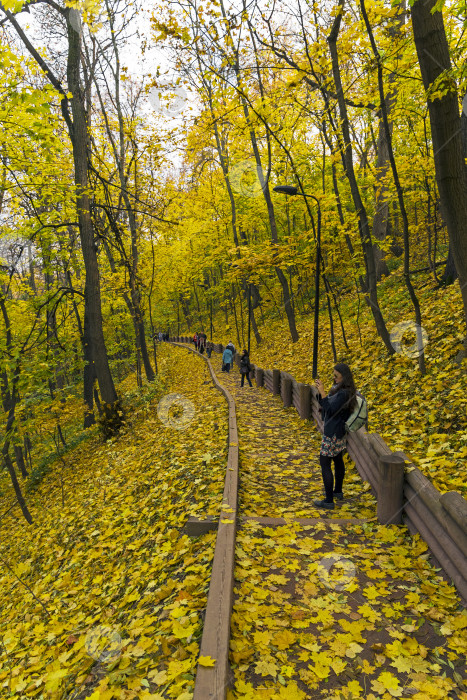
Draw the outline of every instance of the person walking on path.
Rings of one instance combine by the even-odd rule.
[[[235,355],[236,350],[234,345],[231,340],[229,342],[226,347],[227,348],[231,349],[233,355]]]
[[[199,351],[202,355],[203,354],[206,347],[207,337],[207,336],[204,332],[204,331],[199,334]]]
[[[209,360],[211,357],[213,347],[213,343],[209,341],[207,343],[206,350],[206,354]]]
[[[246,377],[248,381],[250,387],[253,387],[250,379],[249,374],[252,368],[250,364],[248,350],[244,349],[240,359],[241,384],[241,387],[243,387],[245,378]]]
[[[327,395],[322,380],[317,377],[315,384],[319,394],[318,399],[323,411],[324,428],[320,452],[320,462],[325,491],[325,500],[314,500],[314,505],[320,508],[334,509],[334,499],[343,500],[342,488],[345,472],[343,454],[346,448],[346,431],[345,424],[356,404],[356,389],[351,370],[346,363],[339,363],[334,366],[333,378],[335,382]],[[335,483],[331,465],[332,460],[334,462],[335,472]]]
[[[230,347],[226,347],[223,353],[222,360],[223,360],[223,364],[222,371],[230,372],[230,363],[232,362],[233,358],[233,353]]]

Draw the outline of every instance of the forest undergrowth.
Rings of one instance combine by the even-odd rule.
[[[161,348],[159,360],[161,380],[157,394],[151,389],[137,390],[133,375],[119,385],[126,399],[126,425],[119,437],[104,443],[95,429],[72,451],[49,465],[49,471],[27,498],[34,519],[31,527],[11,510],[0,523],[0,654],[0,698],[29,698],[67,700],[125,698],[191,698],[216,534],[212,532],[193,540],[182,532],[188,515],[203,512],[219,513],[227,450],[227,411],[224,397],[215,389],[203,363],[181,350]],[[2,514],[9,504],[6,494],[0,500]],[[154,395],[148,404],[143,400],[148,391]],[[174,396],[183,393],[183,406]]]
[[[395,270],[381,282],[379,296],[381,308],[389,330],[400,336],[399,351],[390,356],[377,335],[370,311],[362,301],[357,325],[354,295],[342,296],[340,306],[348,347],[343,342],[339,320],[333,307],[337,360],[350,364],[358,388],[369,401],[369,432],[379,432],[393,451],[402,450],[426,474],[441,493],[455,489],[466,497],[465,463],[467,456],[467,359],[459,366],[454,360],[462,345],[463,320],[458,281],[449,287],[436,288],[432,279],[420,280],[415,287],[421,303],[424,350],[427,373],[422,377],[418,367],[415,331],[404,332],[404,324],[414,321],[411,306],[399,272]],[[260,313],[256,312],[263,341],[258,347],[251,335],[251,362],[265,369],[278,368],[292,374],[298,381],[312,383],[313,314],[297,316],[298,342],[291,343],[283,310],[278,303],[265,319],[264,325],[260,325]],[[332,383],[333,358],[330,338],[330,326],[324,299],[320,315],[318,373],[328,389]],[[235,327],[229,325],[221,330],[217,328],[213,338],[225,344],[230,337],[236,341]],[[245,332],[237,341],[247,341]]]

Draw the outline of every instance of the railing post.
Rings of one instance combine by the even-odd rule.
[[[285,377],[283,376],[281,379],[281,391],[283,402],[284,407],[290,407],[292,404],[292,382],[291,378]]]
[[[307,384],[301,383],[299,384],[300,400],[300,409],[299,414],[302,419],[310,419],[311,413],[311,387]]]
[[[255,367],[255,379],[257,387],[262,387],[264,384],[264,373],[262,368]]]
[[[272,392],[275,396],[276,395],[280,394],[280,370],[278,369],[273,369],[272,372]]]
[[[402,524],[403,497],[404,487],[404,459],[400,456],[393,453],[379,456],[379,481],[377,501],[377,517],[380,524]]]

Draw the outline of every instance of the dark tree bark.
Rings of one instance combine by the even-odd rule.
[[[453,283],[458,277],[457,271],[454,260],[451,243],[450,242],[448,250],[448,256],[445,268],[439,280],[441,285],[447,286]]]
[[[29,511],[26,503],[9,453],[12,435],[13,435],[16,416],[15,411],[18,398],[18,383],[20,375],[21,359],[21,354],[16,361],[10,384],[7,372],[4,369],[0,374],[0,383],[1,399],[4,412],[7,413],[7,420],[4,432],[4,440],[1,452],[4,464],[10,476],[11,481],[18,503],[27,522],[32,524],[32,517]],[[3,294],[0,298],[0,308],[5,325],[6,346],[11,355],[13,351],[13,344],[9,317],[5,302],[5,298]]]
[[[465,321],[467,328],[467,176],[464,158],[462,122],[459,112],[459,101],[455,83],[446,77],[451,69],[450,55],[441,11],[433,12],[436,0],[415,0],[411,10],[414,38],[424,86],[426,91],[432,136],[436,177],[440,198],[442,214],[447,226],[452,255],[459,278]],[[439,86],[444,77],[445,94],[433,100],[429,93]],[[467,333],[464,343],[467,354]]]
[[[68,44],[67,63],[67,89],[65,89],[39,53],[34,47],[13,15],[0,3],[1,8],[27,49],[52,84],[61,95],[61,111],[67,127],[72,145],[74,165],[74,177],[76,189],[76,202],[82,253],[86,272],[85,287],[85,329],[84,334],[89,344],[89,353],[93,360],[101,394],[105,408],[107,429],[117,430],[121,423],[121,410],[109,366],[103,331],[99,272],[90,207],[88,175],[89,138],[85,104],[85,97],[81,82],[81,33],[77,29],[80,25],[81,19],[79,11],[70,7],[61,8],[49,0],[43,1],[55,11],[59,11],[66,20]],[[72,115],[69,110],[70,102]]]
[[[134,185],[137,195],[137,160],[135,152],[135,146],[132,141],[133,153],[127,169],[125,159],[129,149],[129,141],[125,133],[125,126],[120,95],[121,77],[120,51],[115,24],[115,12],[106,1],[107,12],[110,29],[110,37],[112,48],[112,58],[115,62],[112,71],[114,82],[114,89],[113,102],[116,110],[117,122],[117,132],[115,136],[108,118],[106,106],[102,96],[99,80],[96,79],[91,60],[87,59],[88,69],[93,78],[106,128],[108,138],[114,158],[119,178],[121,195],[123,199],[128,216],[131,240],[131,255],[127,257],[121,242],[121,253],[125,255],[125,263],[129,272],[128,282],[130,291],[131,305],[129,309],[132,316],[135,330],[136,354],[142,360],[148,382],[154,381],[155,375],[150,361],[146,338],[141,300],[140,286],[138,282],[138,265],[139,259],[137,214],[130,198],[128,187],[128,181],[132,163],[134,167]],[[105,50],[101,45],[100,49],[103,54]],[[108,199],[112,199],[111,192]]]
[[[67,76],[68,86],[72,94],[71,103],[73,122],[71,133],[75,171],[75,182],[77,190],[77,207],[81,245],[86,272],[85,291],[85,327],[87,319],[88,326],[89,350],[93,360],[102,399],[106,407],[106,415],[118,428],[121,422],[119,411],[118,400],[109,366],[103,331],[99,273],[88,189],[88,162],[89,138],[83,90],[80,77],[81,55],[81,34],[73,27],[79,25],[80,19],[77,9],[68,8],[66,13],[68,40]]]
[[[379,281],[383,275],[389,275],[389,270],[386,262],[384,252],[377,243],[393,237],[387,196],[388,192],[384,180],[390,165],[387,137],[382,118],[378,126],[375,198],[376,207],[373,222],[374,253],[377,278]],[[405,0],[400,3],[400,13],[392,18],[387,32],[396,43],[404,23],[405,13]],[[396,99],[396,95],[393,91],[394,74],[390,71],[386,73],[388,82],[391,87],[385,98],[385,105],[389,123],[390,135],[392,136],[393,123],[390,117],[391,111]]]
[[[417,328],[416,330],[419,368],[421,373],[425,374],[424,350],[422,341],[421,314],[420,305],[410,278],[410,267],[409,226],[403,190],[400,181],[393,151],[391,128],[389,121],[386,102],[386,96],[384,92],[382,59],[377,48],[372,29],[368,19],[364,0],[360,0],[361,10],[374,55],[376,60],[381,113],[383,126],[385,132],[387,153],[397,193],[400,211],[403,223],[404,257],[404,280],[414,308]]]
[[[23,450],[20,445],[14,445],[14,449],[16,464],[20,471],[23,478],[27,477],[28,473],[24,459]]]
[[[446,285],[452,284],[458,277],[458,275],[452,251],[452,245],[450,241],[448,252],[448,257],[445,269],[440,279],[441,284]],[[463,100],[463,107],[461,117],[462,141],[463,146],[464,162],[465,163],[467,156],[467,92]]]

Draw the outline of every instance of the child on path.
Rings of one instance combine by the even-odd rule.
[[[245,378],[246,377],[248,381],[250,387],[253,387],[249,375],[250,370],[251,372],[251,366],[250,364],[248,350],[244,349],[240,359],[241,384],[241,387],[243,387]]]
[[[343,454],[346,448],[346,431],[345,424],[356,404],[356,388],[350,367],[343,363],[339,363],[334,366],[333,376],[334,380],[332,388],[326,396],[323,381],[317,377],[315,384],[319,394],[318,398],[323,410],[324,427],[320,453],[320,462],[325,491],[325,500],[314,500],[314,505],[320,508],[334,509],[334,497],[339,500],[343,500],[342,486],[345,473]],[[333,460],[335,471],[335,484],[331,464]]]
[[[230,347],[226,347],[223,353],[222,360],[223,360],[223,364],[222,371],[230,372],[230,363],[232,362],[233,358],[233,353]]]

